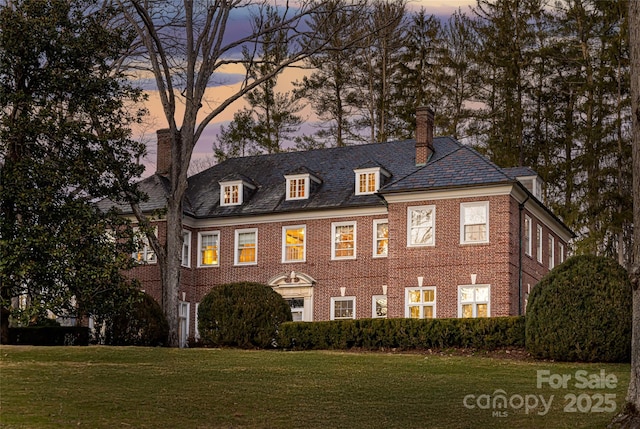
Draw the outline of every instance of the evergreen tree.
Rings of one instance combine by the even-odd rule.
[[[49,1],[21,0],[0,7],[0,277],[3,341],[5,337],[11,299],[28,305],[17,309],[15,316],[31,324],[51,311],[58,315],[81,316],[112,311],[128,289],[122,270],[131,266],[131,230],[119,216],[99,211],[92,202],[97,198],[112,197],[124,192],[135,198],[139,198],[131,181],[143,171],[134,161],[144,148],[130,140],[127,126],[138,119],[135,112],[127,111],[126,102],[140,100],[140,92],[131,88],[113,66],[130,42],[129,34],[119,29],[110,30],[107,24],[113,16],[111,9],[96,9],[94,2],[58,0]]]

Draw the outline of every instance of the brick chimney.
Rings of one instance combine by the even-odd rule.
[[[171,132],[169,128],[165,129],[161,129],[157,130],[157,150],[156,173],[160,175],[167,176],[169,175],[171,163]]]
[[[434,152],[433,142],[434,112],[428,107],[422,106],[416,108],[416,144],[416,166],[425,166],[428,160]]]

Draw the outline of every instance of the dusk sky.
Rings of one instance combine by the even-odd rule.
[[[148,88],[149,102],[145,105],[149,110],[150,116],[144,128],[134,131],[134,138],[139,138],[145,141],[148,147],[148,154],[144,162],[147,167],[145,176],[153,173],[155,169],[156,145],[155,130],[167,127],[157,92],[152,89],[152,81],[140,82],[142,88]],[[228,108],[211,123],[197,144],[192,159],[200,159],[210,157],[212,153],[212,146],[220,130],[220,126],[226,124],[233,118],[233,114],[239,110],[245,105],[243,101],[239,100]],[[424,7],[427,13],[446,18],[456,9],[461,8],[465,11],[475,0],[414,0],[409,2],[409,8],[413,10]],[[237,71],[230,69],[224,74],[216,75],[216,81],[208,90],[208,99],[212,106],[225,99],[236,91],[239,74],[244,71],[240,67]],[[278,79],[280,91],[288,91],[292,89],[291,82],[300,79],[302,75],[300,70],[291,69],[282,73]],[[301,114],[306,125],[302,127],[301,133],[311,134],[315,131],[311,125],[315,119],[309,109],[304,109]],[[229,33],[233,32],[234,27],[244,27],[244,22],[230,22]],[[179,112],[177,119],[181,116]],[[207,109],[206,104],[203,110]],[[235,72],[239,73],[234,76]]]

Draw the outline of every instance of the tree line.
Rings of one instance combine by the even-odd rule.
[[[223,127],[213,148],[218,161],[228,157],[404,139],[413,137],[415,106],[428,105],[435,111],[435,135],[450,135],[478,149],[501,167],[528,166],[537,171],[546,182],[544,200],[578,235],[574,251],[611,256],[627,267],[631,260],[632,214],[631,123],[627,2],[622,0],[481,0],[467,11],[458,10],[445,20],[429,14],[423,9],[411,11],[403,1],[376,0],[366,3],[366,13],[337,7],[343,0],[332,0],[321,7],[340,10],[328,19],[320,13],[308,22],[316,42],[327,47],[303,60],[306,75],[295,83],[293,92],[277,92],[278,72],[245,97],[249,107],[235,114],[233,122]],[[261,39],[257,45],[267,68],[288,51],[281,36]],[[312,135],[299,135],[303,106],[309,106],[320,121]],[[278,15],[267,16],[276,26]]]

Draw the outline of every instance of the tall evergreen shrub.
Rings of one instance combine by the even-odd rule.
[[[201,341],[206,345],[239,347],[244,348],[269,348],[277,346],[276,341],[280,324],[292,320],[290,307],[283,297],[268,286],[257,283],[247,282],[220,285],[216,287],[202,299],[198,308],[198,324]]]
[[[630,361],[631,329],[631,287],[627,273],[618,263],[609,258],[584,255],[574,257],[550,272],[535,287],[529,297],[526,316],[526,348],[535,357],[566,361],[607,362]]]

